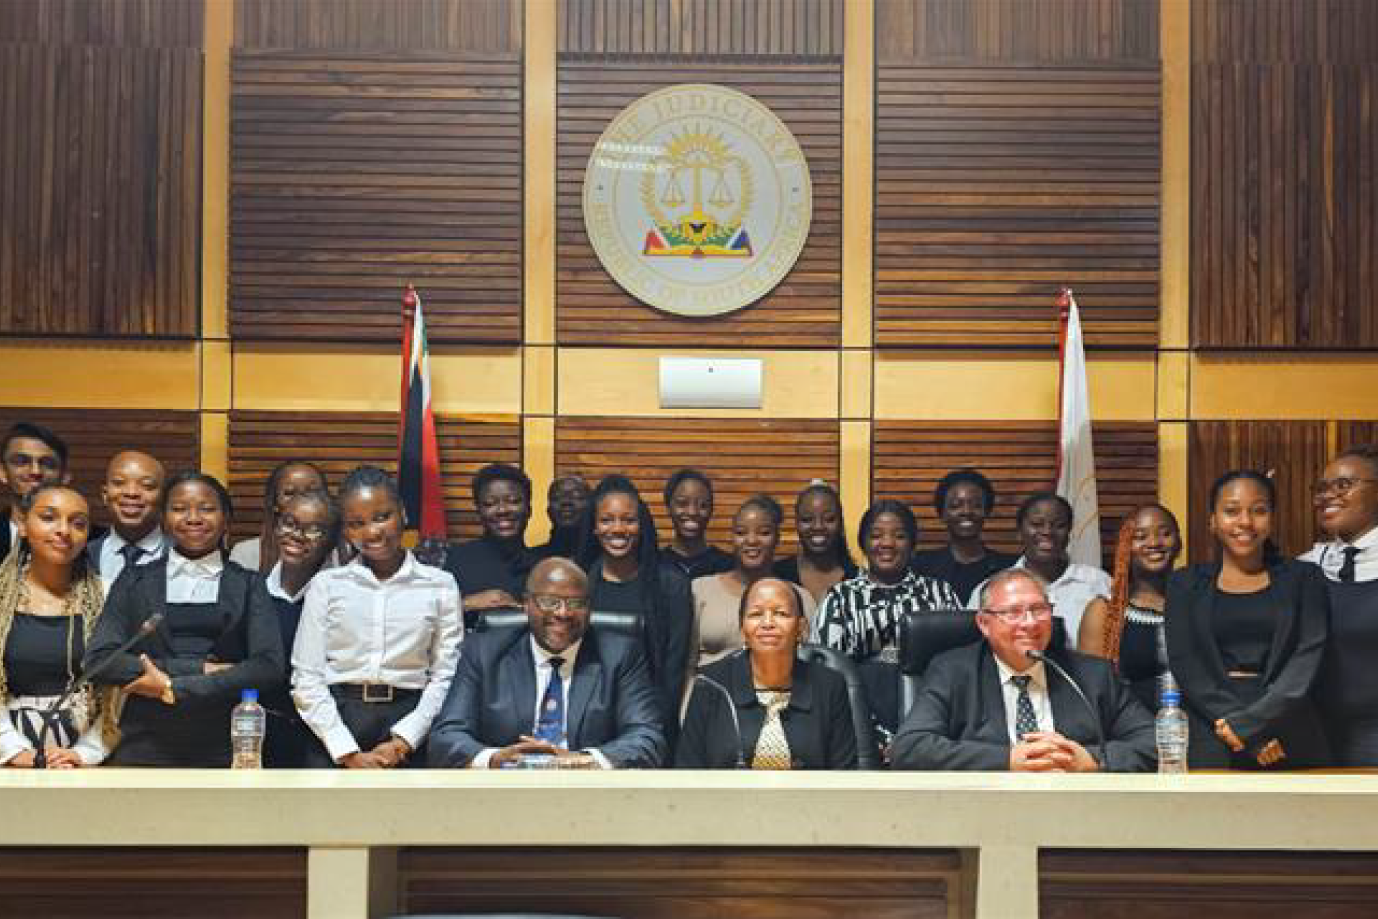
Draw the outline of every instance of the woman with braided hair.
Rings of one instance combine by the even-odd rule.
[[[96,694],[88,688],[73,695],[55,717],[44,739],[44,715],[81,675],[83,653],[104,601],[100,572],[88,563],[86,547],[90,531],[90,505],[76,490],[51,483],[29,492],[21,502],[20,545],[0,566],[0,753],[0,763],[17,769],[37,766],[40,740],[48,768],[95,766],[104,760],[115,738],[109,693]]]
[[[1159,504],[1146,504],[1127,514],[1120,528],[1115,555],[1111,599],[1095,598],[1087,607],[1079,629],[1078,650],[1110,660],[1150,712],[1156,711],[1159,704],[1159,680],[1168,670],[1163,613],[1167,578],[1174,568],[1181,549],[1180,526],[1172,513]]]

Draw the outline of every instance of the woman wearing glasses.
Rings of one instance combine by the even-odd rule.
[[[1318,526],[1330,539],[1317,545],[1301,559],[1318,564],[1325,573],[1331,606],[1331,638],[1322,668],[1318,696],[1331,743],[1335,765],[1347,767],[1378,767],[1378,673],[1372,664],[1378,659],[1378,444],[1347,449],[1328,464],[1312,491]]]
[[[1215,481],[1210,493],[1210,529],[1218,548],[1218,561],[1186,568],[1169,576],[1165,615],[1170,669],[1182,689],[1184,707],[1190,719],[1189,764],[1192,768],[1304,768],[1328,765],[1326,742],[1310,696],[1326,645],[1329,609],[1324,576],[1316,565],[1281,558],[1271,540],[1276,502],[1274,482],[1259,472],[1230,471]]]

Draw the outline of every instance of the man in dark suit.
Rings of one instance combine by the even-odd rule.
[[[10,506],[4,523],[0,523],[0,560],[4,559],[18,545],[18,522],[20,515],[20,504],[27,495],[39,486],[49,484],[65,484],[71,479],[68,470],[68,447],[62,439],[45,427],[27,422],[18,422],[11,427],[0,440],[0,482],[12,495]]]
[[[992,576],[981,592],[977,625],[986,640],[941,654],[928,666],[920,693],[892,746],[892,766],[899,769],[1043,772],[1148,771],[1156,764],[1153,719],[1104,660],[1070,651],[1048,651],[1053,628],[1052,607],[1041,578],[1026,569],[1010,569]],[[1069,672],[1086,694],[1100,724],[1099,733],[1092,714],[1064,678],[1049,665],[1027,657],[1030,651],[1043,652]]]
[[[527,580],[524,604],[528,619],[527,626],[475,633],[466,639],[450,691],[428,739],[429,764],[438,767],[500,768],[520,764],[526,757],[553,757],[602,768],[657,767],[666,755],[660,712],[639,643],[628,637],[599,633],[589,627],[590,611],[588,579],[584,572],[568,559],[552,558],[538,562]]]
[[[109,461],[101,488],[101,499],[111,516],[112,527],[105,535],[90,540],[87,546],[88,560],[99,571],[107,593],[128,564],[147,565],[162,557],[167,551],[168,541],[160,526],[162,492],[166,474],[163,466],[154,456],[138,451],[120,451]]]

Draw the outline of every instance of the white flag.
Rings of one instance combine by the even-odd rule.
[[[1101,567],[1100,525],[1084,347],[1077,304],[1070,289],[1064,288],[1058,301],[1063,311],[1059,421],[1059,465],[1056,492],[1072,504],[1075,517],[1068,550],[1071,562]]]

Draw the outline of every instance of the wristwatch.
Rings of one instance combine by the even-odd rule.
[[[173,682],[171,678],[168,678],[160,698],[162,702],[168,705],[174,705],[176,700],[173,688]]]

